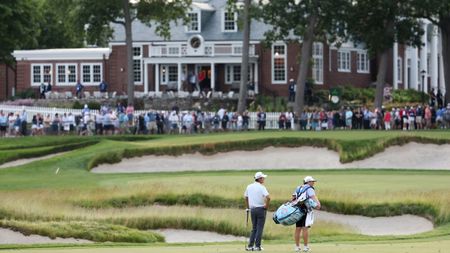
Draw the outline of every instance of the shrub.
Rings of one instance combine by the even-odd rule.
[[[403,90],[405,89],[401,89],[393,91],[392,98],[393,96],[393,102],[402,103],[421,103],[422,101],[426,101],[425,102],[429,100],[429,95],[422,92],[411,89]]]
[[[93,101],[91,101],[87,103],[89,108],[92,110],[100,110],[101,106],[99,102]]]
[[[32,88],[29,88],[23,91],[17,92],[17,93],[13,99],[16,98],[24,99],[31,98],[35,99],[36,97],[37,90],[36,90]]]
[[[84,107],[84,105],[82,104],[77,100],[73,103],[72,108],[73,109],[83,109]]]

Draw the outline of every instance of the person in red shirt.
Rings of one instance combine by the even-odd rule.
[[[426,129],[430,129],[431,125],[431,122],[432,114],[431,110],[429,106],[426,106],[425,111],[425,127]]]
[[[389,110],[388,110],[385,112],[384,119],[385,130],[391,130],[391,114]]]

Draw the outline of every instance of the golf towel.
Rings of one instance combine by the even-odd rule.
[[[311,211],[306,214],[305,227],[308,227],[313,225],[314,221],[314,211]]]

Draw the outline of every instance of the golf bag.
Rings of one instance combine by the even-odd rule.
[[[296,191],[297,195],[295,200],[281,205],[273,215],[273,219],[276,224],[281,224],[287,226],[295,224],[297,222],[305,215],[314,208],[316,208],[317,204],[314,200],[310,199],[307,194],[307,190],[311,187],[309,186],[307,187],[299,187]]]
[[[294,224],[300,220],[305,214],[305,212],[294,203],[292,202],[288,202],[282,205],[281,205],[273,215],[273,221],[277,224],[281,224],[285,226],[289,226]]]

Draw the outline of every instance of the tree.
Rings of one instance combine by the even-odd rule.
[[[425,18],[429,20],[434,24],[440,28],[441,35],[443,64],[444,70],[445,88],[446,90],[445,99],[448,104],[450,101],[450,1],[434,0],[410,0],[409,2],[414,10],[414,13],[410,16],[418,18]]]
[[[35,47],[37,45],[36,36],[36,18],[37,14],[36,10],[36,6],[34,2],[30,0],[17,0],[13,1],[0,1],[0,62],[9,64],[13,63],[13,59],[11,55],[12,51],[16,49],[26,49]]]
[[[297,90],[295,98],[294,112],[298,117],[303,112],[305,89],[305,85],[311,61],[313,42],[317,38],[331,42],[335,40],[341,31],[337,29],[340,25],[341,16],[345,15],[345,6],[349,2],[342,0],[281,0],[273,1],[259,0],[260,10],[260,18],[266,23],[272,26],[272,29],[266,33],[266,42],[270,44],[275,41],[280,40],[295,42],[302,41],[301,48],[299,66],[299,70],[297,78]]]
[[[94,34],[99,31],[104,31],[104,29],[110,29],[110,24],[113,23],[123,25],[125,29],[126,39],[127,63],[127,82],[128,104],[133,106],[134,102],[134,83],[132,45],[132,22],[137,19],[149,26],[156,25],[156,33],[165,38],[170,38],[170,23],[173,21],[177,22],[181,19],[184,23],[188,21],[186,13],[190,8],[191,0],[142,0],[138,1],[122,0],[98,0],[94,1],[88,0],[80,0],[79,18],[88,25],[87,34],[88,38],[95,38]]]
[[[241,75],[241,80],[239,94],[238,105],[237,110],[240,115],[246,110],[247,92],[248,94],[247,87],[248,83],[249,61],[249,50],[250,34],[250,30],[251,18],[249,13],[250,11],[251,0],[244,0],[243,18],[242,16],[243,24],[243,45],[242,52]]]
[[[77,5],[76,0],[34,0],[38,2],[38,15],[37,20],[38,30],[37,41],[40,49],[63,48],[75,48],[84,46],[84,37],[85,39],[84,25],[78,21],[77,14]]]
[[[351,15],[346,16],[346,21],[349,38],[357,43],[364,43],[369,52],[369,55],[378,57],[378,65],[376,85],[375,107],[381,108],[383,101],[383,92],[386,81],[386,76],[388,63],[389,53],[393,46],[394,42],[411,45],[421,46],[421,36],[423,33],[422,27],[419,21],[411,16],[413,9],[404,1],[376,0],[351,0],[350,11]]]

